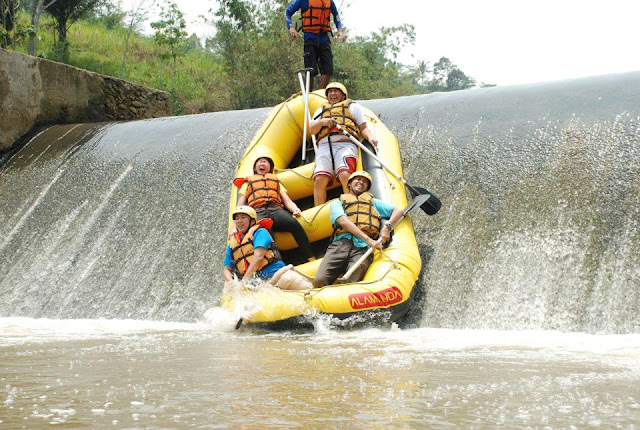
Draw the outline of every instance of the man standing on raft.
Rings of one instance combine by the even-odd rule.
[[[390,240],[391,228],[402,218],[403,211],[390,204],[375,198],[369,193],[372,183],[372,177],[365,171],[357,171],[349,176],[348,181],[349,193],[341,195],[339,200],[332,201],[330,208],[330,218],[334,228],[334,237],[332,242],[328,247],[315,276],[313,286],[317,288],[332,284],[340,274],[348,271],[351,266],[371,247],[379,249]],[[373,252],[354,272],[347,282],[357,282],[361,280],[373,260]],[[379,243],[378,238],[383,239]]]
[[[325,91],[328,103],[324,105],[314,113],[314,118],[309,125],[310,134],[317,134],[317,142],[318,146],[315,159],[315,169],[313,174],[314,184],[314,206],[325,204],[327,197],[326,187],[334,180],[334,174],[341,183],[344,195],[350,192],[347,183],[350,174],[356,170],[358,148],[347,136],[342,134],[335,125],[339,124],[356,138],[361,134],[366,139],[375,147],[378,142],[367,125],[366,119],[359,104],[348,98],[348,93],[346,88],[342,83],[334,82],[328,85]]]
[[[311,73],[312,80],[318,74],[318,68],[321,75],[318,89],[325,88],[333,74],[333,56],[329,34],[331,33],[330,18],[333,14],[335,26],[338,30],[337,36],[340,41],[344,42],[345,37],[337,8],[332,0],[294,0],[287,8],[285,12],[285,19],[292,39],[297,39],[299,34],[292,22],[292,16],[301,9],[302,21],[302,30],[304,34],[304,67],[314,69]],[[313,80],[309,88],[313,90]]]

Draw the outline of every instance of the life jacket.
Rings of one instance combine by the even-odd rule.
[[[247,177],[246,179],[247,185],[247,204],[254,208],[259,207],[271,202],[274,202],[283,208],[283,205],[280,194],[280,183],[276,175],[272,173],[268,173],[264,175],[255,174]]]
[[[331,0],[309,0],[309,7],[306,11],[302,12],[302,32],[311,33],[317,34],[325,32],[331,32],[330,20],[331,12]]]
[[[339,124],[356,138],[361,134],[353,115],[349,109],[349,107],[354,101],[350,99],[347,99],[334,104],[327,104],[323,105],[322,110],[314,119],[323,118],[333,118]],[[340,133],[337,127],[322,127],[317,136],[317,141],[332,133]]]
[[[359,229],[372,238],[376,240],[379,236],[381,223],[381,217],[379,213],[375,208],[373,202],[373,196],[369,192],[365,192],[358,196],[351,194],[341,194],[340,199],[346,215]],[[334,228],[334,237],[339,234],[348,233],[348,231],[342,228],[339,223]]]
[[[240,275],[244,275],[253,259],[254,252],[253,241],[253,237],[256,231],[260,228],[265,228],[260,224],[256,224],[250,228],[244,236],[239,233],[233,234],[230,239],[231,252],[232,256],[232,263],[234,266],[234,270]],[[266,252],[264,257],[256,270],[258,271],[262,270],[266,266],[278,260],[272,249],[273,242]]]

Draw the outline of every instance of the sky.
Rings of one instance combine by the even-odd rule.
[[[406,47],[398,58],[403,64],[412,65],[422,60],[432,65],[445,55],[465,73],[480,83],[509,85],[551,81],[640,70],[639,35],[640,0],[442,0],[438,1],[424,0],[334,0],[340,12],[343,23],[349,35],[368,35],[384,26],[411,24],[415,26],[416,36],[415,45]],[[198,16],[218,7],[216,0],[174,0],[185,15],[189,32],[204,36],[216,33],[210,25],[203,25]]]

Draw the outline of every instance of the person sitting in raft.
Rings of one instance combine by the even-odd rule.
[[[289,197],[285,188],[274,173],[274,162],[269,156],[259,156],[254,163],[253,169],[254,175],[234,180],[234,184],[240,187],[238,205],[247,204],[256,210],[258,220],[269,218],[273,219],[273,231],[280,232],[288,232],[292,234],[302,254],[307,261],[315,260],[308,237],[304,229],[294,218],[301,216],[301,211],[295,203]]]
[[[390,239],[391,228],[402,218],[402,210],[388,203],[373,197],[369,192],[372,184],[372,177],[366,171],[356,171],[349,176],[348,181],[349,193],[341,195],[339,199],[332,201],[330,208],[330,218],[334,228],[334,237],[325,254],[317,271],[313,284],[317,288],[332,284],[341,273],[346,273],[357,260],[367,251],[369,246],[380,250]],[[373,252],[354,272],[347,282],[357,282],[362,279],[373,259]],[[376,240],[382,238],[381,243]]]
[[[295,290],[312,288],[311,282],[298,273],[291,270],[293,265],[287,265],[275,256],[272,247],[273,240],[267,230],[273,224],[271,219],[258,220],[255,210],[249,206],[237,206],[232,214],[236,231],[230,238],[223,265],[223,274],[225,281],[234,281],[234,273],[241,278],[240,283],[246,283],[254,276],[282,289]]]
[[[356,170],[358,148],[347,136],[341,133],[334,124],[339,124],[357,139],[360,134],[375,147],[378,142],[372,132],[367,126],[366,118],[359,104],[348,98],[347,88],[339,82],[333,82],[327,85],[325,92],[328,102],[314,113],[314,118],[309,125],[310,134],[317,134],[317,149],[315,159],[315,169],[313,174],[314,184],[314,206],[326,203],[328,185],[334,181],[334,174],[341,183],[344,194],[349,192],[347,181],[350,174]]]

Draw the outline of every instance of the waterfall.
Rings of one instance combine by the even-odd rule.
[[[437,216],[414,215],[413,219],[425,266],[420,282],[423,290],[422,325],[431,327],[517,329],[546,329],[603,333],[639,333],[640,323],[640,72],[540,84],[480,89],[362,102],[376,113],[399,139],[406,179],[436,192],[444,206]],[[118,123],[55,125],[36,135],[0,169],[0,315],[58,318],[128,318],[185,321],[196,321],[219,300],[229,192],[238,160],[270,110],[258,109]]]

